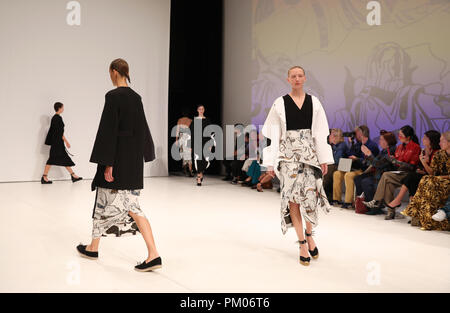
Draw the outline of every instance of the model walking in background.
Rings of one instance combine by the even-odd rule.
[[[310,255],[316,260],[319,255],[318,249],[312,237],[312,228],[318,225],[318,207],[329,213],[330,207],[322,183],[323,176],[327,174],[328,164],[333,164],[334,160],[331,146],[326,142],[329,131],[326,114],[319,100],[315,97],[305,93],[302,86],[306,80],[305,72],[301,66],[294,66],[288,72],[287,80],[292,87],[292,91],[288,94],[275,100],[262,129],[263,135],[271,140],[271,145],[265,148],[263,154],[263,165],[267,166],[269,175],[279,177],[281,189],[281,222],[283,235],[287,232],[288,227],[294,226],[300,245],[300,263],[306,266],[310,264]],[[304,219],[306,226],[305,233],[303,226]]]
[[[139,95],[129,87],[126,80],[130,81],[128,63],[122,59],[116,59],[111,64],[109,69],[112,82],[117,88],[108,92],[105,97],[105,104],[90,161],[97,164],[97,171],[92,183],[92,190],[97,190],[93,218],[92,240],[90,245],[79,245],[77,249],[81,256],[97,260],[99,243],[102,236],[118,236],[141,233],[146,243],[148,251],[148,258],[134,268],[139,271],[150,271],[161,267],[162,263],[156,248],[150,224],[140,208],[138,201],[143,184],[143,164],[155,159],[153,140],[147,123],[140,95]]]
[[[68,149],[71,147],[64,135],[64,127],[65,125],[61,116],[64,110],[64,105],[57,101],[54,105],[55,114],[52,118],[50,127],[48,133],[46,137],[45,144],[51,146],[50,151],[50,155],[45,167],[43,176],[41,178],[41,184],[52,184],[52,181],[48,180],[48,174],[50,169],[52,165],[57,166],[64,166],[71,175],[72,182],[76,182],[83,179],[76,175],[71,168],[76,164],[72,161],[67,152],[64,145],[66,145]]]

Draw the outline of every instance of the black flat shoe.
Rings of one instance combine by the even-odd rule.
[[[300,255],[299,259],[300,263],[301,264],[305,266],[309,266],[310,264],[310,257],[304,257]],[[305,244],[308,242],[305,240],[303,241],[298,241],[299,245]]]
[[[71,178],[73,183],[74,183],[83,179],[82,177],[74,178],[73,174],[71,174]]]
[[[47,175],[43,175],[41,178],[41,184],[51,184],[54,182],[47,180],[47,181],[43,178],[46,177],[47,177]]]
[[[310,250],[308,249],[309,252],[313,259],[318,259],[319,255],[319,252],[317,246],[313,249],[315,250]],[[312,235],[313,234],[308,234],[305,229],[305,234],[307,237],[311,237]]]
[[[152,271],[156,269],[158,269],[162,267],[162,261],[160,257],[158,257],[154,259],[147,263],[144,260],[144,262],[140,264],[135,266],[135,270],[141,272],[145,272]]]
[[[88,246],[84,245],[81,244],[77,246],[77,251],[79,252],[80,256],[85,258],[93,260],[97,260],[98,258],[98,252],[95,252],[87,251],[86,248]]]

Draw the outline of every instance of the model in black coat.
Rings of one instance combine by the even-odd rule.
[[[61,102],[54,103],[54,108],[56,112],[52,118],[50,127],[45,140],[45,144],[51,146],[49,159],[47,160],[43,175],[41,179],[41,184],[51,184],[52,182],[48,180],[47,176],[50,169],[52,165],[57,166],[64,166],[68,171],[71,175],[72,181],[75,182],[81,180],[82,178],[77,176],[72,170],[71,167],[76,165],[69,156],[66,150],[65,145],[70,149],[70,144],[64,136],[64,127],[65,125],[61,116],[61,114],[64,110],[64,106]]]
[[[117,88],[108,92],[105,97],[105,104],[101,118],[90,161],[97,164],[97,171],[92,184],[92,189],[97,189],[97,194],[106,195],[106,199],[102,204],[103,208],[97,203],[97,196],[93,217],[93,237],[90,245],[77,245],[77,251],[84,257],[97,259],[100,238],[94,235],[95,228],[104,222],[113,225],[118,221],[129,223],[128,218],[122,219],[125,212],[135,223],[131,227],[137,226],[145,241],[148,251],[148,258],[141,264],[134,267],[138,271],[150,271],[161,267],[162,263],[156,248],[150,224],[136,201],[140,194],[138,190],[143,189],[143,169],[144,163],[155,159],[154,145],[146,119],[140,96],[128,86],[126,79],[130,80],[128,65],[124,59],[116,59],[111,64],[109,70],[111,81]],[[114,204],[111,199],[115,199],[119,192],[121,200]]]
[[[190,126],[191,138],[188,144],[191,148],[192,154],[192,161],[194,165],[195,169],[197,173],[197,186],[201,186],[206,169],[209,167],[211,160],[204,155],[203,150],[204,146],[213,138],[203,136],[203,132],[207,126],[211,125],[210,120],[204,116],[205,109],[203,105],[199,105],[197,108],[198,116],[194,118],[194,119]],[[202,133],[197,135],[201,136],[201,145],[196,145],[196,140],[200,140],[198,139],[195,133],[195,129],[198,128]],[[215,141],[214,144],[215,147]]]
[[[97,163],[97,171],[94,179],[92,183],[92,191],[97,187],[119,190],[136,190],[143,189],[143,164],[155,159],[154,145],[146,119],[141,98],[138,94],[129,87],[122,86],[108,92],[105,97],[105,104],[90,160],[90,162]],[[112,176],[114,177],[114,181],[110,182],[106,181],[104,175],[107,165],[113,168]]]

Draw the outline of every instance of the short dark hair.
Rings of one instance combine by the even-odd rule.
[[[385,132],[380,136],[383,137],[385,139],[388,144],[389,148],[390,147],[396,146],[397,142],[397,139],[394,133],[390,132]]]
[[[362,125],[357,128],[362,132],[363,136],[369,138],[370,136],[370,132],[369,128],[365,125]]]
[[[54,108],[55,112],[58,112],[63,105],[61,102],[57,102],[54,104]]]

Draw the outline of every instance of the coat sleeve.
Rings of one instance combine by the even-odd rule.
[[[316,148],[317,152],[318,160],[320,164],[334,164],[334,159],[332,150],[331,146],[327,143],[327,138],[329,134],[329,127],[326,114],[320,101],[316,98],[315,100],[318,107],[318,109],[316,113],[314,127],[317,127],[315,134]]]
[[[155,158],[155,153],[154,144],[148,124],[146,119],[144,110],[142,105],[141,103],[141,107],[144,124],[144,134],[145,132],[144,139],[144,161],[147,162],[153,161]]]
[[[271,144],[263,149],[263,166],[270,167],[274,168],[278,154],[278,149],[281,133],[281,126],[280,119],[276,110],[276,103],[274,103],[271,108],[262,129],[262,133],[265,137],[270,139]]]
[[[106,166],[114,166],[117,144],[119,117],[118,107],[111,95],[107,94],[105,97],[105,104],[96,137],[90,160],[90,162]]]

